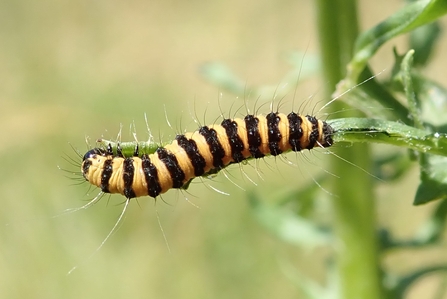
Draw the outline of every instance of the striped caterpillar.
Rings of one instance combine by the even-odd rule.
[[[324,121],[308,115],[302,116],[293,112],[288,115],[272,112],[266,115],[248,115],[241,119],[224,119],[220,125],[203,126],[191,133],[177,135],[173,142],[163,147],[158,147],[153,154],[141,154],[137,143],[131,156],[124,155],[119,143],[114,153],[111,143],[105,148],[95,148],[90,150],[84,155],[81,167],[84,178],[91,184],[98,187],[105,193],[118,193],[123,195],[128,199],[143,196],[156,197],[172,188],[186,188],[193,178],[216,172],[233,163],[239,163],[250,158],[261,158],[268,155],[276,156],[289,151],[300,151],[304,149],[310,150],[316,146],[323,147],[330,147],[333,143],[332,136],[335,130]]]

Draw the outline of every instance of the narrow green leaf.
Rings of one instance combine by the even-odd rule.
[[[434,48],[436,43],[439,39],[441,31],[439,23],[436,20],[435,22],[427,24],[423,26],[419,27],[414,30],[410,32],[410,38],[409,40],[410,48],[415,50],[414,61],[415,67],[421,67],[426,65],[430,58],[433,53]]]
[[[432,213],[429,219],[423,224],[419,228],[417,234],[416,232],[415,241],[420,244],[432,244],[438,241],[442,238],[445,227],[447,220],[447,200],[442,200],[436,208]]]
[[[246,92],[249,92],[246,85],[243,80],[238,77],[228,66],[220,62],[210,62],[204,64],[200,66],[199,71],[202,77],[206,80],[220,89],[225,90],[237,95],[242,95]]]
[[[272,96],[281,98],[286,95],[291,90],[296,89],[298,82],[297,80],[302,81],[317,73],[321,67],[319,56],[300,52],[291,52],[284,55],[282,58],[293,67],[286,73],[279,83],[256,86],[250,85],[249,82],[245,82],[238,76],[226,65],[220,62],[209,62],[202,65],[199,70],[200,75],[206,80],[216,86],[221,90],[227,91],[235,95],[240,96],[243,101],[250,97],[259,100],[271,100]]]
[[[385,229],[381,229],[380,232],[381,246],[383,251],[393,249],[425,248],[437,244],[443,236],[445,228],[446,230],[447,214],[447,200],[441,200],[426,222],[419,226],[418,230],[412,238],[404,240],[398,240],[393,237],[391,232]]]
[[[408,109],[399,102],[385,87],[385,86],[376,80],[368,68],[366,68],[361,75],[360,81],[364,81],[360,85],[352,86],[348,86],[346,79],[340,81],[335,92],[332,94],[332,98],[336,99],[342,97],[343,101],[352,107],[360,111],[370,118],[377,118],[393,120],[398,119],[406,123],[408,118]]]
[[[413,205],[417,205],[424,204],[434,200],[443,199],[447,198],[447,158],[434,155],[421,155],[420,159],[421,167],[421,172],[420,176],[421,182],[417,190]]]
[[[316,280],[310,279],[308,275],[302,274],[297,268],[293,267],[290,261],[281,261],[280,265],[282,270],[282,271],[289,280],[302,291],[304,298],[311,299],[338,299],[337,293],[339,288],[339,276],[335,268],[332,264],[329,264],[326,270],[327,275],[326,279],[326,286],[321,286]]]
[[[408,105],[411,118],[414,122],[415,127],[420,129],[424,129],[423,123],[421,119],[421,113],[420,104],[417,98],[416,94],[414,90],[412,76],[412,68],[413,62],[414,50],[410,50],[404,57],[401,68],[402,68],[402,76],[405,94],[408,102]]]
[[[296,213],[300,216],[307,218],[311,216],[315,211],[315,199],[322,197],[321,193],[323,192],[321,185],[326,182],[330,175],[326,173],[323,173],[304,186],[290,190],[285,190],[283,194],[275,195],[275,198],[277,198],[278,205],[283,206],[289,206]]]
[[[447,1],[443,0],[424,0],[413,2],[397,12],[381,23],[367,31],[361,34],[357,40],[353,58],[348,66],[349,87],[355,85],[360,74],[363,70],[369,60],[382,45],[389,40],[401,34],[406,33],[422,25],[432,22],[443,15],[447,13]]]
[[[406,173],[413,164],[410,159],[406,155],[402,155],[402,151],[395,151],[397,152],[392,152],[383,157],[376,157],[374,160],[373,171],[373,175],[388,183],[399,179]]]
[[[340,142],[364,142],[383,143],[402,147],[415,150],[424,153],[429,153],[438,155],[447,156],[447,134],[443,133],[432,133],[396,122],[375,119],[359,118],[345,118],[327,121],[335,130],[333,137],[335,143]]]
[[[447,114],[447,89],[431,79],[427,78],[416,73],[413,77],[415,88],[421,103],[422,111],[422,118],[427,125],[431,126],[433,131],[447,132],[447,118],[445,117]]]
[[[396,93],[405,93],[412,110],[411,114],[407,109],[407,114],[412,116],[412,120],[416,116],[419,122],[422,122],[426,128],[431,128],[432,131],[447,132],[447,120],[445,116],[447,113],[447,90],[442,86],[436,82],[420,74],[418,70],[413,69],[408,65],[410,54],[415,58],[416,53],[411,50],[406,54],[401,56],[395,51],[394,53],[396,61],[393,70],[393,74],[391,82],[388,86]],[[407,62],[403,61],[407,56]],[[406,124],[412,124],[412,121]],[[393,112],[395,110],[393,106]]]
[[[388,291],[392,294],[392,298],[404,298],[404,296],[407,291],[416,281],[424,276],[437,272],[447,272],[447,265],[439,265],[435,266],[430,266],[416,271],[406,276],[401,277],[394,280],[392,284]]]
[[[318,246],[331,244],[332,237],[330,232],[318,226],[311,221],[301,217],[294,213],[289,209],[279,206],[269,205],[260,200],[256,194],[252,193],[247,196],[254,212],[260,223],[264,226],[278,238],[286,242],[297,245],[304,248],[311,249]]]

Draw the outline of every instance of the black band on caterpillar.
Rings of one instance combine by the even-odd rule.
[[[232,158],[234,162],[238,163],[246,159],[243,157],[242,151],[244,150],[244,146],[243,142],[239,136],[238,133],[238,125],[236,122],[229,119],[225,119],[221,124],[221,126],[225,128],[226,134],[227,135],[229,144],[231,148]]]
[[[156,167],[152,164],[150,159],[148,155],[144,154],[141,158],[141,164],[144,175],[144,181],[146,182],[147,188],[147,195],[148,195],[155,198],[157,196],[161,193],[161,187],[159,183],[158,174]]]
[[[282,153],[282,151],[279,146],[279,142],[281,141],[282,137],[280,129],[278,125],[281,119],[278,117],[278,113],[275,113],[271,112],[266,116],[268,129],[268,135],[269,153],[274,156],[278,155]]]
[[[289,124],[289,143],[291,146],[292,151],[298,151],[302,150],[300,141],[303,135],[303,130],[301,129],[302,119],[298,114],[294,113],[290,113],[287,118],[288,118]]]
[[[261,151],[259,148],[261,144],[262,140],[259,131],[258,126],[259,122],[258,118],[252,115],[247,115],[244,119],[247,133],[247,137],[249,146],[249,150],[253,158],[261,158],[265,156]]]
[[[207,145],[212,156],[212,163],[214,167],[215,168],[219,168],[224,166],[222,159],[225,157],[225,152],[221,144],[218,139],[218,135],[214,129],[210,129],[206,126],[199,128],[199,133],[204,137]]]
[[[184,136],[186,135],[177,135],[176,138],[178,145],[183,148],[187,154],[194,168],[194,175],[196,176],[200,176],[204,174],[204,169],[206,165],[206,162],[203,156],[200,155],[196,142],[192,139],[189,139]]]
[[[135,146],[132,157],[126,157],[118,144],[115,153],[110,143],[106,149],[95,148],[87,152],[84,156],[81,168],[85,179],[106,193],[119,193],[130,199],[135,197],[146,196],[156,197],[172,188],[183,188],[195,177],[217,172],[232,163],[238,163],[250,158],[259,158],[269,155],[275,156],[288,151],[300,151],[304,149],[310,150],[316,146],[328,147],[333,144],[332,136],[334,132],[333,128],[324,121],[319,120],[312,116],[301,116],[293,112],[287,115],[272,112],[265,116],[248,115],[243,119],[224,119],[220,125],[203,126],[195,132],[182,135],[177,135],[174,141],[166,146],[157,148],[154,153],[139,155],[139,146]]]
[[[124,194],[126,198],[132,198],[136,197],[132,187],[134,176],[135,171],[134,162],[133,158],[125,158],[124,161],[123,166],[123,170],[124,190]]]

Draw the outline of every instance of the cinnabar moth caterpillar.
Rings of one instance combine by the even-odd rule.
[[[220,125],[201,126],[197,131],[176,136],[175,140],[166,146],[157,148],[154,153],[140,155],[138,144],[134,148],[133,156],[126,157],[118,144],[115,154],[111,144],[104,148],[95,148],[87,152],[84,156],[81,168],[84,178],[91,184],[96,186],[106,193],[119,193],[129,199],[148,195],[154,198],[172,188],[185,188],[193,178],[216,172],[233,163],[239,163],[249,158],[261,158],[267,155],[275,156],[290,151],[300,151],[304,149],[310,150],[316,146],[323,147],[330,147],[333,143],[332,136],[334,132],[333,128],[325,122],[308,115],[302,116],[293,112],[288,115],[272,112],[266,115],[248,115],[243,119],[224,119]]]

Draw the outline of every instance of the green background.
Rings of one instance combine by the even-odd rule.
[[[70,144],[82,153],[89,149],[84,137],[90,137],[90,145],[99,137],[115,139],[122,123],[124,141],[131,140],[129,125],[135,123],[139,140],[148,138],[143,114],[148,114],[148,122],[156,141],[168,142],[178,132],[195,129],[194,114],[201,123],[214,123],[222,111],[227,116],[239,116],[245,113],[242,100],[206,82],[199,74],[199,69],[205,62],[220,61],[231,67],[249,86],[267,86],[262,93],[263,99],[256,103],[256,96],[246,95],[249,108],[264,106],[258,110],[266,114],[275,89],[282,90],[281,80],[291,69],[285,58],[292,51],[306,52],[303,61],[314,56],[318,48],[312,1],[175,1],[0,1],[0,136],[3,141],[1,146],[0,199],[0,293],[2,298],[205,298],[300,298],[296,286],[283,274],[284,264],[291,265],[307,275],[324,282],[325,262],[330,253],[323,248],[302,250],[279,241],[258,224],[246,199],[248,190],[269,194],[274,204],[276,195],[318,178],[318,171],[325,168],[325,159],[336,159],[321,152],[285,156],[300,166],[291,168],[282,158],[270,158],[244,166],[243,170],[258,186],[248,180],[237,165],[212,180],[196,179],[186,194],[172,190],[155,203],[151,197],[133,200],[120,228],[102,248],[90,258],[113,226],[122,208],[123,196],[105,196],[96,206],[70,214],[62,214],[65,209],[82,206],[98,192],[72,178],[79,169],[64,158],[68,156],[81,163]],[[417,225],[431,209],[431,205],[415,208],[411,206],[419,175],[415,172],[391,187],[382,183],[378,191],[378,217],[384,226],[394,230],[398,237],[410,236]],[[403,273],[423,264],[446,260],[445,247],[422,253],[409,251],[394,253],[384,259],[384,266]],[[368,29],[403,5],[400,1],[360,1],[361,26]],[[322,98],[321,81],[303,79],[297,89],[294,108],[304,102],[300,112],[311,113]],[[427,69],[428,75],[447,85],[446,62],[447,41],[444,37],[435,58],[437,62]],[[382,48],[373,61],[374,70],[379,71],[392,65],[391,46],[406,45],[403,37]],[[428,292],[434,280],[427,278],[413,288],[408,298],[419,298]],[[284,100],[281,111],[288,113],[292,106],[293,91]],[[169,251],[157,220],[157,211],[169,245]],[[335,195],[317,200],[323,207],[326,200],[337,200]],[[226,196],[212,190],[208,184],[232,195]],[[390,147],[378,146],[376,152],[389,151]],[[77,264],[78,269],[68,276],[68,271]],[[360,175],[368,175],[352,167]],[[225,175],[241,187],[236,187]]]

